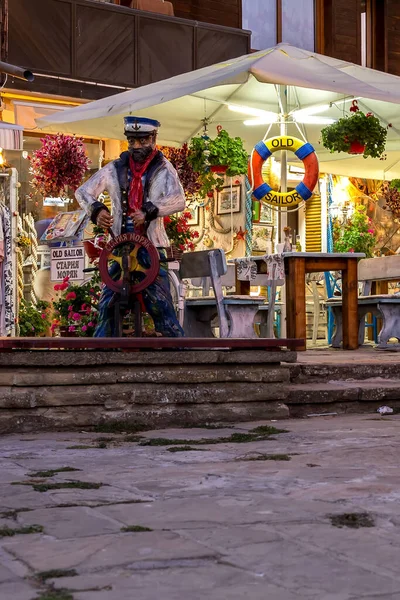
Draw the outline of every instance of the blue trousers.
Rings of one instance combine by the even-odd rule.
[[[173,305],[168,276],[168,265],[165,250],[159,248],[160,264],[159,274],[156,279],[151,285],[141,292],[143,300],[146,310],[154,321],[155,331],[161,334],[165,337],[180,337],[184,335],[183,330],[178,321]],[[100,296],[99,305],[99,320],[93,337],[117,337],[117,323],[115,323],[115,312],[114,307],[109,308],[109,304],[115,293],[111,289],[104,285]],[[148,254],[142,247],[137,254],[137,258],[140,265],[148,268],[150,263]],[[109,271],[111,278],[117,280],[121,277],[121,268],[117,262],[113,262]],[[126,231],[127,233],[134,232],[132,221],[128,220]],[[139,272],[132,283],[136,283],[144,275]]]

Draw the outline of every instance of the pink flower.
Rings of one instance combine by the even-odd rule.
[[[64,283],[69,281],[70,277],[68,276],[66,276],[63,280]]]
[[[68,331],[70,332],[74,332],[75,330],[75,326],[71,325],[73,326],[69,326]]]
[[[41,316],[42,319],[46,319],[47,315],[44,313],[42,313]]]
[[[56,291],[60,291],[61,289],[60,285],[58,284],[57,283],[54,287],[55,292]]]
[[[71,305],[68,306],[68,311],[73,311],[73,306]]]
[[[352,247],[351,249],[350,247],[349,252],[354,253],[354,249]]]
[[[88,322],[88,327],[93,327],[94,325],[92,321]]]
[[[87,326],[85,325],[83,325],[81,329],[84,333],[87,329]]]
[[[373,229],[369,229],[368,232],[368,233],[373,234],[374,234],[374,230]]]
[[[86,308],[86,303],[83,303],[81,306],[81,310],[85,310]]]
[[[68,288],[68,283],[64,282],[65,283],[60,284],[59,289],[63,291],[64,290]]]
[[[76,293],[74,292],[69,292],[66,296],[66,300],[75,300],[76,298]]]
[[[78,321],[82,320],[81,319],[81,315],[78,313],[74,313],[73,316],[73,320]]]

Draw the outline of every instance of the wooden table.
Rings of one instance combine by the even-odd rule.
[[[342,271],[343,324],[343,349],[355,351],[358,347],[358,289],[357,264],[359,259],[365,258],[365,254],[355,253],[302,253],[295,252],[284,254],[285,267],[287,338],[306,340],[306,305],[305,274],[310,273],[333,271]],[[251,282],[236,280],[236,290],[238,294],[245,294],[250,292]],[[251,257],[257,264],[259,273],[265,271],[265,262],[262,257]],[[298,351],[307,349],[305,344],[297,349]]]

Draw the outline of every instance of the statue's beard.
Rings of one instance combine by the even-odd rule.
[[[143,163],[151,153],[154,149],[150,146],[147,146],[147,147],[135,149],[130,150],[130,152],[134,161],[138,163]]]

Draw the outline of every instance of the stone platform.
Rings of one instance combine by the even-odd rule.
[[[0,353],[0,432],[32,432],[42,430],[89,428],[105,423],[127,423],[142,428],[203,424],[210,422],[229,422],[289,417],[289,411],[285,403],[289,374],[286,364],[296,362],[295,352],[276,349],[267,350],[259,349],[228,350],[198,349],[128,352],[119,351],[49,350],[13,351]]]

